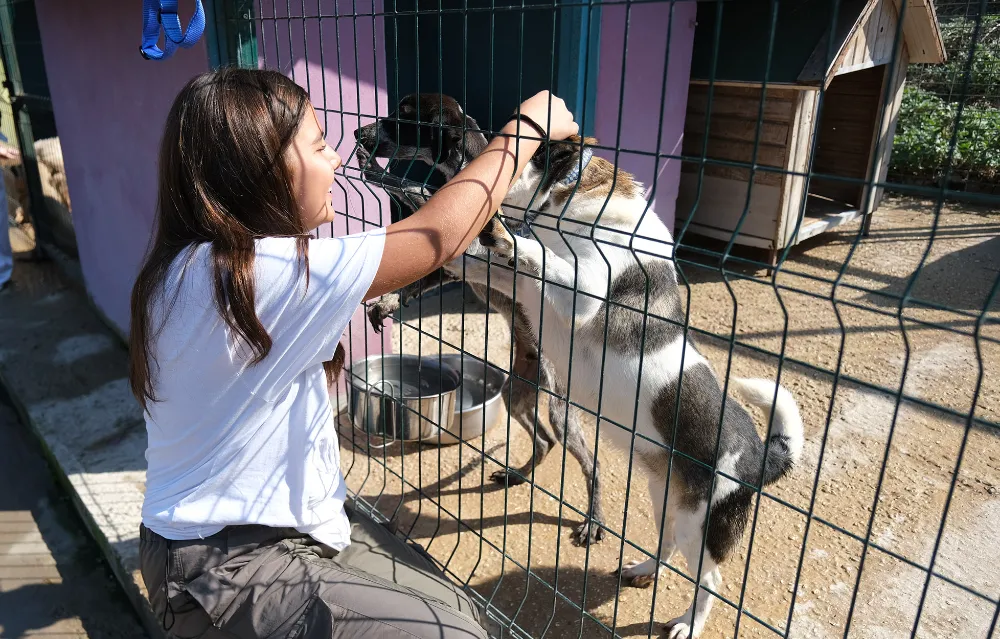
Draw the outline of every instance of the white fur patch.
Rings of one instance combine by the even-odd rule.
[[[654,357],[647,356],[645,360],[648,363],[654,363],[658,366],[662,366],[668,371],[673,372],[673,376],[669,381],[676,379],[679,375],[683,357],[683,369],[687,370],[697,364],[707,364],[707,361],[682,334],[667,346]]]
[[[739,391],[748,402],[766,411],[769,419],[773,401],[774,418],[770,435],[781,435],[785,437],[789,451],[789,455],[793,463],[797,462],[801,455],[804,443],[803,424],[795,399],[788,390],[770,380],[762,379],[750,379],[730,378],[730,385]]]
[[[717,504],[723,499],[737,490],[741,485],[737,482],[719,474],[720,472],[731,477],[737,477],[737,464],[742,454],[739,450],[735,452],[722,454],[719,458],[716,467],[715,484],[712,497],[712,503]]]

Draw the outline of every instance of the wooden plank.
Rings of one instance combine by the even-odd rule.
[[[710,136],[704,157],[712,159],[749,163],[754,162],[754,143],[716,139]],[[773,167],[783,167],[786,156],[786,147],[782,145],[776,145],[760,144],[757,149],[756,160],[757,165]],[[703,145],[704,135],[693,134],[685,134],[683,145],[683,155],[701,157]]]
[[[805,194],[805,177],[794,173],[805,173],[808,168],[808,162],[813,136],[813,125],[818,94],[814,93],[802,93],[797,107],[795,120],[790,132],[789,149],[789,159],[785,166],[788,173],[784,178],[778,219],[775,226],[774,247],[780,250],[788,245],[800,215]]]
[[[738,116],[756,119],[759,108],[761,89],[750,87],[723,87],[715,86],[712,104],[713,116]],[[790,122],[794,114],[794,101],[798,91],[790,89],[768,89],[764,105],[764,120],[772,122]],[[708,100],[708,86],[692,85],[689,89],[687,109],[688,114],[706,113]]]
[[[717,83],[716,96],[723,95],[737,97],[750,97],[755,99],[759,99],[760,91],[760,86],[748,86],[744,85],[734,86],[722,86]],[[778,100],[783,99],[791,101],[796,97],[797,89],[768,85],[768,99],[774,99]],[[705,94],[708,88],[707,85],[699,85],[698,89],[694,92]]]
[[[887,109],[881,98],[880,105],[878,125],[877,129],[870,144],[869,158],[865,171],[866,176],[871,175],[873,165],[879,161],[880,145],[887,144],[882,139],[882,132]],[[877,205],[873,203],[877,195],[870,181],[864,187],[861,200],[858,207],[862,215],[866,215],[866,221]],[[889,68],[884,66],[882,98],[884,98],[886,89],[885,85],[889,81]]]
[[[861,215],[861,211],[857,209],[847,209],[837,213],[831,213],[817,219],[807,218],[803,223],[795,239],[795,245],[805,240],[849,222]]]
[[[866,19],[865,24],[853,35],[852,53],[846,56],[840,66],[835,70],[834,75],[842,75],[884,64],[888,61],[888,54],[892,49],[892,43],[895,37],[896,20],[895,9],[889,0],[880,0]]]
[[[852,51],[850,55],[845,58],[844,65],[849,65],[853,66],[862,64],[870,58],[869,53],[869,47],[867,35],[867,29],[871,22],[870,17],[856,32],[853,38]]]
[[[731,180],[747,182],[750,178],[750,169],[712,164],[705,164],[704,171],[705,175]],[[754,183],[771,186],[781,186],[784,175],[777,172],[756,170],[754,174]],[[699,164],[692,162],[682,162],[682,172],[697,174]]]
[[[691,85],[707,86],[711,84],[717,87],[759,88],[763,86],[763,82],[751,81],[727,80],[717,80],[713,82],[702,78],[691,78]],[[819,89],[818,84],[813,83],[809,84],[801,83],[775,82],[768,82],[767,87],[775,89],[782,89],[800,91],[804,90],[815,91]]]
[[[891,83],[892,91],[892,100],[887,109],[884,109],[881,119],[879,140],[882,144],[877,148],[873,148],[872,155],[878,154],[878,167],[875,178],[877,182],[885,182],[891,157],[892,147],[905,86],[906,68],[909,62],[908,46],[904,43],[899,54],[897,63]],[[868,194],[866,205],[864,209],[864,213],[871,213],[878,208],[884,195],[884,187],[877,187]]]
[[[849,38],[845,47],[844,56],[844,62],[853,64],[855,57],[859,55],[858,47],[859,48],[858,36],[857,31],[853,36]],[[859,54],[863,56],[863,52]],[[858,32],[860,32],[859,28]]]
[[[710,138],[749,142],[753,142],[759,137],[762,143],[782,146],[787,142],[789,127],[787,123],[762,122],[759,129],[755,118],[750,120],[745,116],[723,116],[717,115],[711,118],[709,132]],[[707,117],[702,113],[689,113],[686,117],[684,127],[685,135],[703,134],[706,127]]]
[[[890,61],[892,52],[894,49],[898,20],[898,16],[895,6],[890,2],[883,0],[883,8],[878,34],[876,40],[876,46],[872,56],[873,60],[876,64],[885,64]],[[905,37],[905,33],[901,35]]]
[[[865,27],[865,39],[870,53],[873,50],[878,37],[878,21],[869,18]],[[887,0],[881,0],[880,12],[883,10]],[[872,56],[869,52],[868,60],[872,60]]]
[[[896,8],[892,6],[892,2],[883,0],[882,5],[882,9],[879,13],[878,18],[878,29],[875,35],[874,47],[872,49],[872,60],[879,64],[885,58],[887,53],[892,51],[892,46],[896,38],[896,19],[895,14]]]
[[[689,234],[706,237],[726,242],[728,242],[732,236],[732,231],[722,231],[709,227],[704,226],[696,222],[692,222],[689,227]],[[772,247],[772,240],[740,233],[735,243],[738,245],[770,250]]]
[[[946,61],[946,55],[938,21],[932,0],[908,0],[906,12],[904,18],[903,30],[910,63],[925,63],[940,64]],[[900,15],[901,0],[893,0],[896,16]]]
[[[676,211],[676,217],[679,227],[692,215],[690,230],[728,241],[746,206],[749,184],[745,181],[730,180],[709,176],[703,178],[699,195],[699,182],[697,174],[681,173]],[[776,186],[763,186],[754,184],[750,192],[749,208],[736,243],[770,248],[777,217],[780,188]]]

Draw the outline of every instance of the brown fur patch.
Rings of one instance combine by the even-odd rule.
[[[632,175],[624,170],[616,169],[615,165],[603,158],[594,155],[583,171],[576,192],[577,196],[583,195],[606,198],[611,192],[614,186],[614,195],[629,198],[642,194]],[[554,203],[560,206],[564,205],[566,200],[574,191],[574,185],[556,187],[553,192]],[[580,144],[580,136],[571,136],[565,141],[575,146]],[[598,141],[590,136],[583,139],[585,145],[595,145]]]

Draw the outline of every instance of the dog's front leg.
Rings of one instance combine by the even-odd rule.
[[[417,186],[408,186],[401,189],[401,193],[397,198],[405,201],[405,204],[411,208],[412,212],[414,212],[425,204],[429,200],[432,195],[428,189],[421,185]]]
[[[376,333],[381,333],[385,320],[392,316],[400,307],[400,294],[397,292],[383,294],[370,305],[367,312],[367,316],[372,327]]]
[[[430,290],[446,283],[461,279],[456,277],[446,269],[440,269],[404,287],[395,292],[384,294],[371,304],[367,314],[370,322],[376,333],[381,332],[384,321],[395,314],[401,306],[407,306],[411,300],[426,293]]]
[[[496,253],[508,258],[508,265],[525,276],[515,278],[519,287],[532,287],[536,294],[543,293],[548,307],[567,323],[587,323],[597,312],[601,306],[604,293],[599,284],[607,279],[595,273],[592,277],[577,277],[577,268],[572,264],[536,240],[517,236],[509,249],[501,244],[490,248]],[[576,295],[577,291],[591,293],[591,295]]]
[[[485,257],[463,255],[448,263],[442,268],[453,278],[469,284],[478,284],[499,291],[508,297],[512,297],[515,281],[513,272],[505,266],[500,264],[495,257],[488,262],[489,257],[488,253]]]

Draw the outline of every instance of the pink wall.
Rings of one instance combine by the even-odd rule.
[[[595,126],[595,136],[603,146],[616,146],[633,151],[680,155],[686,108],[697,3],[691,1],[671,3],[632,4],[628,10],[628,33],[626,42],[626,7],[622,5],[602,5],[600,59]],[[663,159],[657,164],[653,157],[621,151],[617,160],[620,167],[634,174],[644,185],[656,213],[673,229],[680,173],[680,159]],[[622,91],[622,64],[625,55],[624,98],[619,102]],[[657,125],[662,114],[661,139],[657,147]],[[613,161],[615,152],[601,151],[601,155]],[[665,81],[667,89],[660,112],[661,94]],[[618,135],[619,114],[621,117],[621,131]],[[666,46],[669,32],[670,50]]]
[[[187,80],[209,68],[204,38],[190,50],[180,50],[169,61],[153,62],[140,58],[141,2],[126,10],[118,0],[89,0],[80,3],[63,0],[36,0],[51,94],[65,159],[81,262],[88,289],[97,306],[123,331],[128,331],[130,291],[151,235],[156,203],[156,159],[163,123],[173,98]],[[386,115],[383,47],[377,55],[371,45],[375,23],[371,17],[350,23],[345,20],[323,20],[321,67],[319,21],[261,21],[257,25],[259,54],[265,66],[280,69],[309,90],[331,142],[346,159],[354,145],[353,130],[373,117],[358,118],[357,112]],[[387,201],[367,192],[358,182],[341,179],[336,209],[366,219],[366,229],[388,220]],[[372,332],[360,309],[349,330],[355,358],[382,351],[382,339]],[[340,218],[335,229],[337,235],[362,231],[361,220]],[[372,12],[372,3],[361,0],[352,11],[352,2],[340,0],[347,12]],[[279,3],[278,13],[264,0],[261,15],[280,17],[286,3]],[[332,14],[336,9],[332,0],[323,0],[323,12]],[[341,64],[336,58],[338,48],[346,53]],[[358,37],[358,54],[355,58],[354,37]]]
[[[355,146],[354,131],[380,115],[388,115],[382,17],[374,18],[369,14],[382,12],[382,0],[320,0],[318,8],[324,16],[360,16],[321,20],[293,18],[301,14],[301,5],[293,6],[288,14],[288,3],[258,0],[258,15],[266,17],[256,23],[258,56],[262,66],[280,70],[308,90],[321,123],[327,133],[327,140],[347,163],[334,190],[335,210],[340,213],[332,229],[321,229],[322,235],[356,233],[389,224],[389,200],[383,191],[370,189],[360,182],[356,160],[350,156]],[[348,357],[355,360],[383,352],[392,352],[389,337],[391,322],[387,321],[382,336],[373,333],[362,309],[358,309],[348,329]],[[315,15],[316,3],[307,10],[310,15]]]
[[[180,50],[170,61],[160,63],[143,60],[139,53],[141,30],[141,3],[123,3],[117,0],[35,0],[49,84],[72,196],[74,224],[83,272],[92,299],[121,330],[128,331],[129,295],[150,236],[156,203],[156,161],[162,126],[174,96],[190,77],[209,68],[204,41],[189,50]]]

